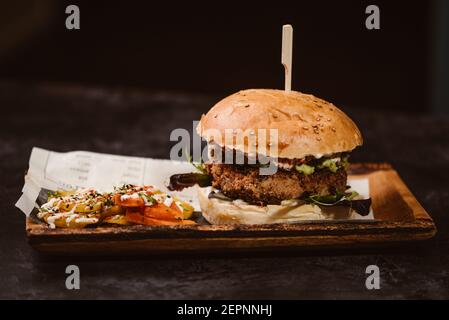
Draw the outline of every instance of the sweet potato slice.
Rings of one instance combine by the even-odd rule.
[[[143,224],[144,220],[144,216],[140,208],[128,208],[126,211],[126,219],[129,223],[130,222],[138,224]]]
[[[183,218],[183,214],[173,203],[171,207],[168,207],[162,204],[156,204],[154,205],[145,207],[144,212],[145,217],[156,219],[175,221]]]
[[[167,226],[180,225],[192,225],[196,224],[194,221],[190,220],[166,220],[150,218],[149,217],[145,217],[144,220],[144,224],[147,225],[163,225]]]

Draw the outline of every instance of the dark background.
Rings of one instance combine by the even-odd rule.
[[[287,1],[278,2],[244,1],[175,2],[171,1],[84,1],[31,0],[2,2],[0,13],[0,80],[25,82],[58,82],[111,87],[129,87],[147,90],[164,90],[212,94],[221,97],[240,89],[257,87],[283,88],[283,69],[280,63],[281,37],[281,24],[291,23],[294,27],[293,89],[311,93],[333,102],[342,107],[401,110],[408,112],[431,112],[448,113],[449,70],[447,61],[449,37],[449,2],[443,0],[421,1]],[[81,30],[67,30],[65,26],[65,7],[69,4],[78,4],[81,12]],[[381,30],[367,30],[365,26],[365,7],[370,4],[379,5],[381,16]]]
[[[246,1],[206,2],[98,1],[1,1],[0,11],[0,218],[0,299],[90,298],[165,299],[246,299],[251,298],[320,299],[449,299],[449,116],[449,65],[449,0],[419,1]],[[14,205],[20,195],[32,148],[36,146],[56,151],[84,150],[133,156],[168,158],[171,143],[168,136],[174,128],[192,129],[192,122],[222,97],[245,87],[283,87],[283,69],[280,63],[281,25],[289,22],[295,27],[293,88],[333,101],[352,117],[363,133],[364,145],[351,155],[352,162],[390,162],[418,200],[434,219],[439,233],[427,242],[406,244],[393,248],[352,249],[302,252],[297,250],[259,254],[252,252],[193,256],[171,255],[166,257],[100,258],[70,257],[60,260],[50,259],[35,252],[27,242],[24,216]],[[65,266],[76,263],[81,269],[82,291],[65,290]],[[365,9],[368,4],[378,4],[381,12],[381,30],[371,32],[365,28]],[[78,3],[81,11],[81,30],[65,30],[65,6]],[[381,270],[381,290],[365,290],[366,266],[377,264]]]

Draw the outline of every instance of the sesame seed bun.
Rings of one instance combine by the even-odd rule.
[[[274,205],[260,206],[247,204],[241,200],[228,201],[217,199],[211,199],[208,196],[212,188],[208,188],[198,188],[198,198],[203,217],[210,223],[215,225],[252,224],[295,223],[306,220],[322,220],[326,218],[319,206],[309,204],[295,205]]]
[[[308,94],[292,91],[288,93],[282,90],[264,89],[251,89],[238,92],[219,101],[207,114],[203,115],[197,129],[198,134],[209,142],[213,142],[221,146],[233,149],[250,154],[259,154],[282,158],[295,159],[301,159],[307,156],[319,157],[341,152],[348,152],[361,145],[363,141],[360,131],[351,119],[333,104]],[[238,140],[236,139],[226,140],[224,135],[240,130],[252,135],[257,139],[262,133],[259,129],[271,130],[269,129],[277,129],[278,139],[270,138],[266,135],[263,147],[247,139]]]

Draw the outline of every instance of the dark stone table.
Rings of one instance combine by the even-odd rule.
[[[397,114],[384,111],[365,111],[357,108],[345,109],[356,121],[364,134],[365,146],[354,153],[353,161],[391,162],[421,203],[433,217],[439,230],[437,236],[432,240],[389,249],[349,250],[252,254],[217,254],[205,256],[163,256],[127,259],[107,258],[96,259],[78,258],[54,259],[39,256],[27,243],[24,224],[24,215],[13,205],[19,197],[32,146],[37,146],[59,151],[83,150],[148,157],[167,158],[170,146],[169,135],[172,128],[192,128],[192,121],[208,110],[219,97],[160,92],[147,92],[118,88],[105,89],[43,84],[23,84],[3,82],[0,86],[1,125],[0,130],[0,284],[0,298],[120,298],[133,299],[286,298],[290,299],[307,298],[449,298],[449,119],[424,115]],[[81,272],[81,290],[68,291],[65,287],[65,267],[70,264],[79,265]],[[370,290],[365,289],[365,268],[372,264],[378,265],[381,273],[381,290]]]

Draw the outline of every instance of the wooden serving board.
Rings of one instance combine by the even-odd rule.
[[[256,251],[286,248],[349,247],[386,244],[429,239],[436,234],[436,228],[430,216],[418,202],[394,169],[389,164],[368,164],[352,164],[349,170],[350,175],[359,178],[368,177],[375,220],[332,220],[303,222],[294,224],[254,225],[217,225],[202,224],[191,226],[143,226],[103,227],[80,229],[52,229],[27,217],[26,231],[29,242],[39,252],[54,255],[129,255],[153,253],[208,251],[212,252],[249,250]]]

